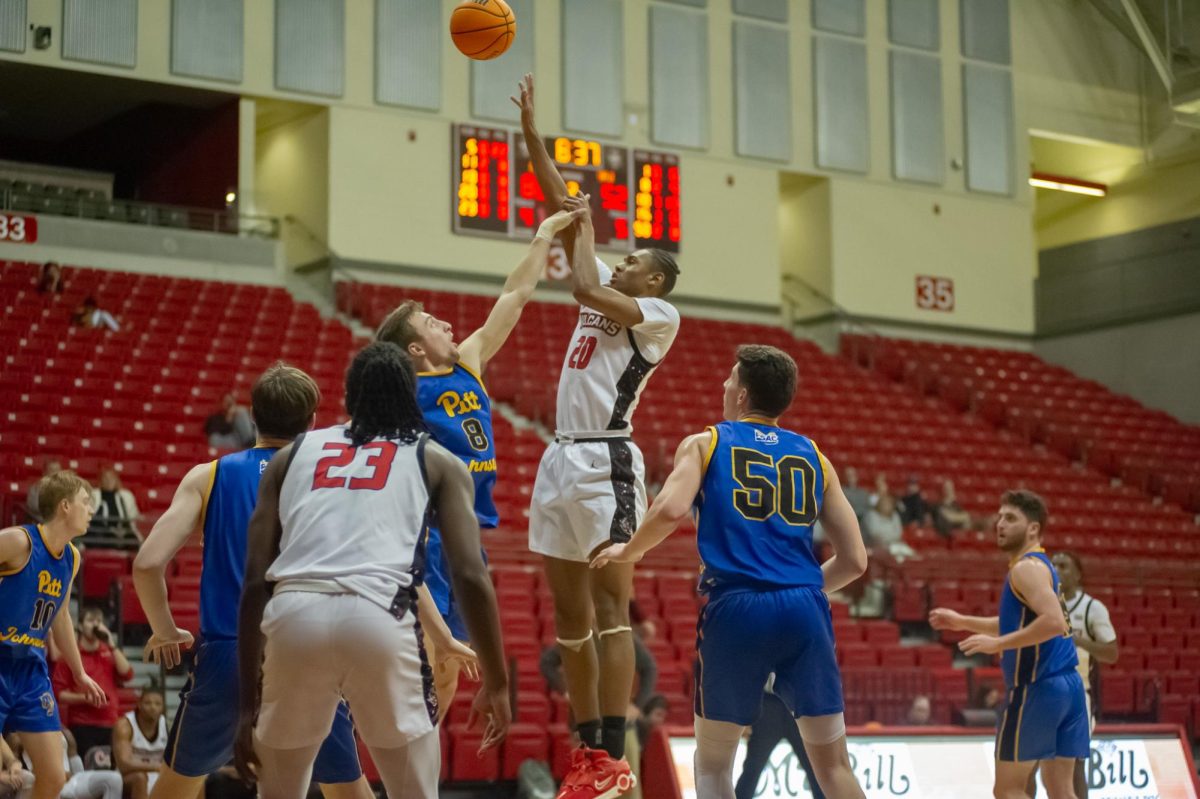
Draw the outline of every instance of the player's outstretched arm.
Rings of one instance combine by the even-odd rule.
[[[417,588],[419,615],[423,631],[434,647],[435,665],[456,662],[471,681],[479,681],[479,670],[478,657],[471,648],[456,640],[437,608],[428,586],[424,583]]]
[[[480,713],[488,718],[481,751],[496,746],[506,735],[512,718],[508,692],[509,682],[504,660],[500,621],[495,593],[481,554],[479,526],[474,510],[474,484],[463,462],[439,445],[429,442],[424,451],[426,469],[438,516],[444,551],[448,559],[455,594],[458,598],[472,644],[481,662],[483,685],[472,707],[472,720]]]
[[[712,442],[712,431],[707,431],[685,438],[677,448],[673,469],[630,541],[624,544],[614,544],[601,551],[591,562],[591,568],[601,568],[611,562],[624,563],[637,563],[649,551],[666,539],[687,519],[703,481],[706,455]]]
[[[644,322],[644,316],[640,306],[635,299],[601,283],[595,255],[594,231],[590,214],[590,197],[586,195],[569,198],[564,203],[564,208],[579,215],[578,220],[575,253],[572,263],[572,279],[573,295],[577,302],[592,308],[626,327],[633,327]]]
[[[555,236],[582,214],[559,211],[543,221],[526,255],[508,277],[501,293],[483,326],[470,335],[459,347],[460,361],[478,373],[482,372],[487,363],[501,348],[517,323],[525,305],[531,298],[540,278],[544,274],[550,247]]]
[[[257,504],[248,525],[245,573],[239,611],[238,635],[239,723],[235,744],[235,765],[240,776],[248,782],[252,779],[251,765],[258,765],[253,746],[253,727],[260,702],[259,679],[265,641],[261,629],[262,617],[271,593],[266,577],[267,570],[279,553],[282,527],[279,515],[279,496],[294,444],[289,444],[278,451],[272,458],[260,481]]]
[[[1010,584],[1017,595],[1023,598],[1036,615],[1032,623],[1006,635],[982,634],[974,635],[959,643],[959,649],[968,655],[980,653],[988,654],[1040,644],[1053,638],[1067,636],[1070,628],[1062,603],[1052,587],[1052,578],[1048,569],[1043,563],[1032,559],[1023,559],[1010,570]]]
[[[167,511],[161,516],[140,548],[133,565],[133,580],[138,597],[147,615],[153,634],[144,649],[144,659],[171,669],[181,661],[180,648],[188,648],[194,642],[191,633],[176,626],[169,606],[166,579],[166,567],[199,525],[204,503],[204,495],[215,465],[208,463],[195,466],[182,479]]]
[[[983,617],[977,616],[968,616],[948,608],[934,608],[929,615],[929,623],[934,630],[961,631],[966,631],[974,633],[994,636],[999,634],[999,621],[998,616]]]
[[[532,73],[527,73],[518,84],[518,96],[510,96],[510,100],[515,103],[520,110],[522,131],[530,157],[532,166],[547,208],[554,210],[561,208],[568,195],[567,186],[550,156],[536,127],[534,93],[534,79]],[[575,232],[569,227],[560,236],[569,261],[573,260]]]

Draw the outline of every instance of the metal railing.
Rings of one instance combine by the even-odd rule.
[[[94,192],[80,192],[60,187],[42,187],[31,184],[23,186],[16,184],[0,188],[0,210],[93,220],[118,222],[195,231],[214,232],[231,235],[249,235],[278,239],[280,224],[278,218],[262,215],[244,215],[232,210],[212,210],[106,198]]]

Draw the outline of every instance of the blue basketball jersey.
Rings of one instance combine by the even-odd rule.
[[[765,422],[749,419],[710,426],[714,438],[706,461],[702,487],[694,505],[697,516],[697,544],[701,561],[700,591],[705,594],[732,588],[763,590],[797,587],[822,587],[824,582],[819,562],[813,550],[812,531],[823,504],[826,477],[818,448],[808,438]]]
[[[260,478],[277,449],[257,447],[227,455],[213,462],[210,486],[203,513],[203,530],[204,542],[200,597],[201,635],[206,640],[237,639],[238,609],[244,577],[248,523],[256,504]]]
[[[421,372],[417,382],[419,406],[435,440],[465,463],[475,482],[475,511],[481,527],[495,528],[500,520],[492,496],[496,478],[496,464],[490,400],[480,377],[459,363],[446,372]]]
[[[1005,682],[1010,689],[1036,682],[1077,668],[1078,660],[1072,636],[1069,629],[1066,635],[1050,639],[1040,644],[1002,652],[1001,663]],[[1005,581],[1000,601],[999,616],[999,634],[1005,635],[1026,627],[1036,619],[1036,613],[1028,607],[1012,588],[1010,575]],[[1059,577],[1050,559],[1042,548],[1036,548],[1012,564],[1030,557],[1044,563],[1049,570],[1052,580],[1052,588],[1062,601]],[[1069,617],[1063,601],[1063,612],[1069,624]]]
[[[40,526],[30,524],[22,527],[30,542],[31,548],[29,558],[21,568],[6,573],[0,571],[0,652],[10,658],[36,657],[45,660],[45,640],[58,610],[69,601],[70,586],[79,566],[79,553],[73,544],[68,544],[65,550],[56,556],[47,547]]]

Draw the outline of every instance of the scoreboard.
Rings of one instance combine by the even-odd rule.
[[[545,138],[545,146],[572,194],[590,194],[597,247],[624,251],[654,246],[678,254],[681,240],[679,164],[677,155],[622,147],[592,140],[564,136]],[[454,233],[502,236],[523,241],[532,237],[543,219],[558,209],[548,209],[536,178],[524,136],[518,131],[469,125],[452,126],[453,166],[452,220]]]

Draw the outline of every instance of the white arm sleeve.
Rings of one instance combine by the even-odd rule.
[[[1094,641],[1101,643],[1109,643],[1117,640],[1117,635],[1111,621],[1109,612],[1105,605],[1099,600],[1094,600],[1087,614],[1087,628],[1086,633],[1090,634]]]
[[[597,256],[595,260],[599,277],[599,281],[600,285],[607,285],[610,281],[612,277],[612,270]]]

